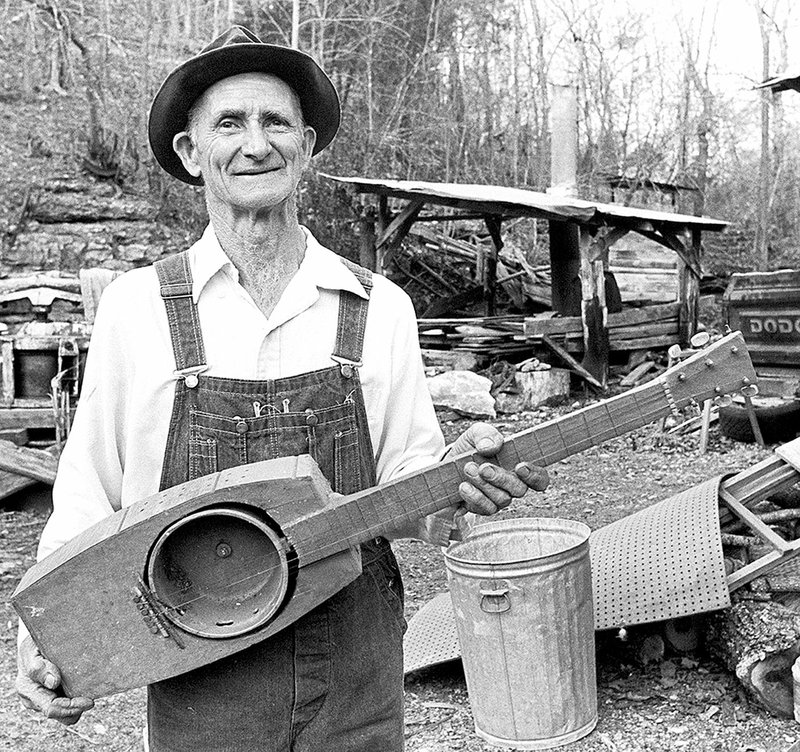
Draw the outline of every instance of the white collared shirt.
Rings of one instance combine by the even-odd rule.
[[[79,405],[60,463],[53,491],[54,511],[42,534],[38,555],[40,559],[102,518],[158,491],[175,389],[175,363],[166,313],[153,266],[130,271],[114,281],[103,293],[95,321]],[[189,252],[194,299],[197,304],[209,368],[206,375],[242,379],[277,379],[329,367],[336,337],[339,290],[346,290],[367,297],[359,281],[333,252],[321,246],[306,229],[306,255],[268,319],[264,316],[238,281],[238,272],[219,245],[211,225]],[[380,483],[426,466],[443,456],[444,443],[425,382],[412,303],[402,289],[376,274],[368,311],[360,376]],[[447,514],[405,532],[440,543],[451,528]]]

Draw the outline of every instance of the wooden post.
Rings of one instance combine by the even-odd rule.
[[[497,261],[499,253],[503,247],[503,243],[501,233],[501,218],[494,215],[487,215],[484,219],[488,230],[493,242],[493,249],[488,255],[486,261],[486,272],[484,280],[485,315],[489,316],[494,316],[496,312]]]
[[[607,310],[605,298],[605,285],[603,255],[604,243],[595,244],[593,235],[588,227],[580,227],[580,271],[582,298],[581,311],[583,326],[585,351],[582,365],[605,387],[607,381],[609,361],[609,338],[607,326]]]
[[[691,246],[685,246],[685,252],[689,259],[684,259],[683,254],[679,254],[680,258],[679,269],[679,301],[680,305],[679,318],[679,335],[681,344],[687,346],[696,329],[699,305],[699,286],[700,280],[696,271],[700,269],[701,241],[701,230],[694,229],[691,233]],[[691,266],[687,264],[687,260],[691,261]]]
[[[372,271],[377,271],[377,260],[375,227],[376,221],[374,208],[370,206],[363,209],[358,221],[359,233],[359,261],[360,265]]]

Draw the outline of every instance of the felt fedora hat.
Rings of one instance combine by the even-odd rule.
[[[155,96],[149,113],[148,132],[151,148],[159,164],[169,173],[183,182],[196,185],[202,185],[202,179],[193,177],[184,168],[172,145],[174,136],[185,128],[189,111],[194,103],[207,88],[224,78],[250,72],[261,72],[275,75],[287,83],[298,95],[305,120],[316,132],[317,137],[313,153],[318,153],[332,141],[340,123],[340,107],[337,92],[331,80],[311,57],[293,48],[263,43],[253,33],[241,26],[234,26],[215,39],[198,54],[179,66],[169,74]]]

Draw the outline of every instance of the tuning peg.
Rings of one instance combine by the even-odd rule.
[[[731,405],[733,401],[729,394],[718,395],[718,396],[714,398],[714,404],[719,407],[727,407]]]
[[[759,390],[757,384],[747,384],[741,388],[741,392],[744,396],[748,397],[752,397],[757,395]]]
[[[710,341],[710,336],[708,332],[702,331],[704,332],[698,332],[690,338],[690,343],[692,347],[699,348],[705,347]]]
[[[668,356],[672,361],[677,360],[681,358],[682,350],[679,344],[674,344],[668,348]]]

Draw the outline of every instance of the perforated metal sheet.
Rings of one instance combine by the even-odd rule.
[[[601,629],[652,622],[725,608],[730,604],[719,529],[719,478],[714,478],[657,504],[595,531],[590,538],[596,628]]]
[[[404,672],[408,673],[459,658],[461,655],[454,613],[449,591],[436,596],[425,604],[409,621],[408,628],[404,640]]]
[[[652,622],[725,608],[730,604],[719,531],[718,493],[720,478],[715,478],[593,532],[590,539],[596,630]],[[461,655],[449,592],[437,596],[419,610],[411,620],[404,640],[406,673],[455,659]]]

